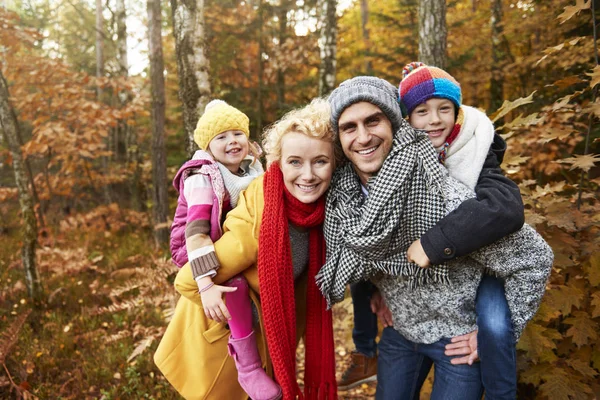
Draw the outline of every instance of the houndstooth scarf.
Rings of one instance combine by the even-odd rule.
[[[438,265],[426,269],[409,262],[405,256],[409,246],[445,215],[445,203],[441,186],[446,176],[444,168],[437,160],[437,154],[426,134],[411,127],[404,120],[402,125],[393,139],[392,149],[377,175],[368,182],[368,198],[363,197],[359,180],[350,162],[336,171],[328,195],[324,230],[327,247],[327,260],[317,276],[317,282],[329,306],[342,300],[346,285],[378,274],[401,275],[410,280],[412,285],[421,285],[431,281],[448,282],[448,272],[445,265]]]

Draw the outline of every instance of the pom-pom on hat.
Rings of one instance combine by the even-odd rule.
[[[341,83],[329,96],[328,101],[331,107],[331,122],[335,133],[338,134],[338,125],[339,119],[344,110],[355,103],[364,102],[368,102],[377,106],[388,118],[392,124],[393,132],[397,131],[401,125],[402,115],[398,101],[395,87],[387,81],[376,77],[368,76],[359,76],[347,80]]]
[[[404,67],[402,71],[402,80],[399,86],[399,98],[401,103],[409,115],[418,105],[423,103],[432,98],[444,98],[453,102],[458,111],[461,104],[462,96],[460,84],[447,72],[437,67],[428,66],[421,62],[411,62]]]
[[[221,100],[213,100],[206,105],[204,114],[199,119],[194,134],[194,140],[199,147],[203,150],[207,149],[210,142],[213,138],[221,133],[232,130],[242,131],[249,138],[249,118],[242,112],[236,108]]]

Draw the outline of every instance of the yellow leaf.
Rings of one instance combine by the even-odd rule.
[[[580,169],[585,172],[589,171],[593,167],[594,167],[597,162],[600,162],[600,154],[588,154],[586,155],[575,155],[574,157],[566,158],[559,160],[553,161],[556,163],[567,164],[571,164],[570,170],[576,169]]]
[[[537,113],[533,113],[523,118],[521,113],[520,115],[510,122],[497,129],[510,129],[518,127],[524,127],[533,125],[537,125],[545,120],[544,116],[539,118]]]
[[[519,381],[527,384],[531,384],[538,387],[544,378],[551,374],[555,367],[553,364],[545,363],[537,363],[539,364],[534,364],[522,371],[519,376]]]
[[[596,340],[597,336],[597,323],[590,319],[587,312],[579,311],[575,311],[572,317],[565,319],[564,323],[572,326],[566,332],[566,337],[572,337],[573,342],[579,347],[588,344],[588,339]]]
[[[582,374],[583,376],[591,378],[595,377],[598,373],[593,368],[589,366],[589,362],[584,361],[579,359],[567,359],[566,362],[568,365],[576,371]]]
[[[568,137],[576,131],[572,127],[562,126],[547,128],[544,132],[537,141],[539,143],[544,144],[553,140],[557,139],[562,140]]]
[[[504,163],[507,165],[520,165],[524,163],[532,157],[527,156],[525,157],[520,155],[516,155],[514,156],[510,156],[506,158],[505,157]]]
[[[560,24],[562,24],[571,18],[582,10],[589,9],[591,4],[591,0],[584,2],[584,0],[576,0],[576,6],[564,6],[564,12],[557,17],[557,19],[561,20]]]
[[[565,45],[564,43],[559,44],[559,45],[547,48],[544,51],[543,49],[543,53],[547,54],[551,54],[559,51],[563,49]]]
[[[552,350],[556,348],[555,340],[560,340],[562,337],[559,332],[554,329],[545,327],[534,322],[530,322],[526,327],[517,345],[518,349],[526,351],[527,357],[537,362],[554,362],[557,358],[557,357]]]
[[[537,92],[535,91],[528,96],[524,98],[520,98],[513,101],[512,102],[505,100],[501,107],[491,116],[492,121],[494,122],[501,118],[507,114],[511,111],[523,105],[532,103],[533,95]]]
[[[565,371],[561,368],[554,368],[551,374],[545,377],[545,382],[539,388],[544,397],[553,400],[570,400],[574,398],[587,398],[580,395],[584,393],[592,393],[591,388],[576,376]]]
[[[587,272],[587,276],[588,280],[592,286],[600,286],[600,253],[596,252],[590,256],[589,262],[584,270]]]
[[[571,94],[558,99],[552,106],[552,110],[555,111],[559,110],[566,107],[572,98],[575,94]]]
[[[132,353],[128,358],[127,361],[128,363],[140,354],[153,343],[154,339],[154,337],[150,336],[140,341]]]
[[[570,314],[573,307],[580,308],[584,295],[583,291],[575,287],[561,285],[557,285],[547,291],[544,298],[547,302],[549,306],[560,311],[565,316]]]
[[[600,316],[600,292],[597,292],[592,295],[592,299],[591,303],[594,307],[594,310],[592,314],[592,318],[595,318]]]
[[[587,73],[585,74],[589,76],[592,78],[590,83],[590,87],[593,88],[599,83],[600,83],[600,65],[598,65],[592,70],[594,71],[590,74],[591,73]]]
[[[551,84],[558,87],[561,89],[567,88],[580,82],[581,82],[581,79],[576,75],[572,75],[556,81]]]

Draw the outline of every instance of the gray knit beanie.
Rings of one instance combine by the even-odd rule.
[[[328,101],[331,107],[331,122],[335,133],[338,134],[338,122],[341,115],[346,108],[358,102],[368,102],[378,106],[389,119],[392,125],[393,132],[397,132],[401,125],[402,115],[400,107],[397,98],[397,91],[395,87],[385,80],[376,77],[366,76],[359,76],[342,82],[330,95]]]

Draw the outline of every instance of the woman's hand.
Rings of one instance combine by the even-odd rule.
[[[416,264],[420,267],[425,268],[429,267],[431,263],[429,258],[425,252],[422,246],[420,239],[411,244],[407,251],[407,257],[408,261]]]
[[[218,322],[226,323],[231,317],[223,299],[223,294],[229,292],[233,292],[237,290],[237,287],[232,287],[216,285],[213,285],[209,288],[200,292],[200,294],[205,314],[207,318],[212,319]]]

